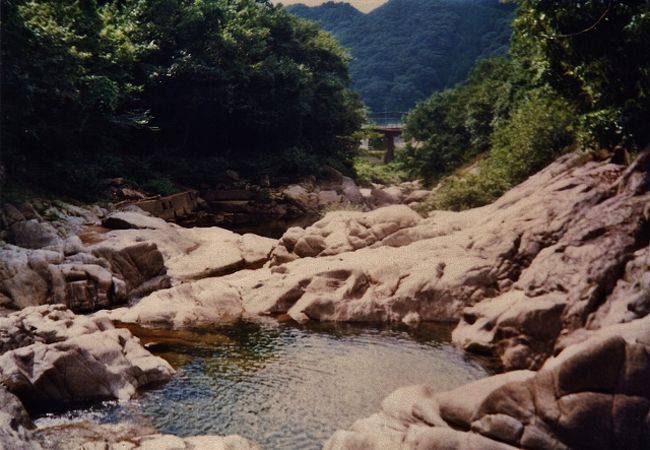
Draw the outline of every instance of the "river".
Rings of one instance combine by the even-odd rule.
[[[128,420],[152,425],[162,432],[186,436],[201,434],[239,434],[256,441],[266,449],[318,449],[336,429],[349,427],[355,420],[379,411],[382,400],[395,389],[406,385],[427,383],[439,390],[447,390],[487,375],[489,371],[484,362],[469,356],[449,343],[451,327],[447,324],[426,324],[416,328],[363,326],[346,324],[318,324],[307,326],[267,319],[253,322],[244,322],[200,332],[164,332],[156,339],[156,333],[134,330],[153,351],[172,362],[178,373],[165,385],[142,392],[138,398],[126,403],[109,401],[41,415],[35,422],[39,427],[83,419],[106,423]]]

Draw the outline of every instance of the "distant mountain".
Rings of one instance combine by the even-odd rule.
[[[347,3],[329,2],[317,7],[298,5],[289,6],[288,10],[294,14],[317,22],[349,49],[353,58],[350,67],[353,85],[373,112],[394,111],[406,111],[433,92],[453,85],[464,80],[477,59],[488,56],[504,54],[507,50],[515,7],[511,4],[502,4],[497,0],[392,0],[367,14],[363,14]]]

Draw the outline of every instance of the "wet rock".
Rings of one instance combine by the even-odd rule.
[[[17,246],[30,249],[49,249],[56,250],[62,247],[63,242],[56,229],[50,224],[46,222],[40,222],[35,219],[17,222],[9,227],[9,241]]]

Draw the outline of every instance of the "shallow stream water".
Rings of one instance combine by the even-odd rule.
[[[318,449],[336,429],[349,427],[355,420],[377,412],[383,399],[397,388],[408,385],[426,383],[439,390],[447,390],[488,374],[488,369],[479,361],[468,356],[449,343],[450,325],[420,325],[416,328],[400,328],[321,324],[305,327],[269,319],[261,322],[244,322],[203,332],[167,332],[159,340],[153,334],[141,337],[155,353],[169,360],[178,372],[171,381],[160,387],[144,391],[135,400],[122,404],[110,401],[57,413],[45,414],[36,420],[38,427],[81,419],[107,423],[129,420],[152,425],[162,432],[186,436],[200,434],[238,434],[258,442],[264,449]]]

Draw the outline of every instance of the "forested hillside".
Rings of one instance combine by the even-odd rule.
[[[178,182],[191,186],[210,181],[221,171],[232,168],[252,173],[296,176],[327,163],[345,166],[357,144],[351,137],[362,121],[361,101],[347,87],[349,80],[345,53],[338,43],[315,25],[287,13],[283,8],[252,0],[208,0],[197,2],[182,0],[2,0],[2,160],[7,177],[12,183],[35,184],[52,192],[93,199],[102,179],[127,176],[133,183],[154,191]]]
[[[331,2],[312,8],[301,5],[289,6],[288,10],[294,14],[316,21],[333,34],[352,55],[350,70],[354,89],[361,94],[365,102],[373,112],[394,111],[406,111],[435,91],[452,86],[465,79],[477,59],[493,55],[502,55],[506,53],[510,34],[514,8],[514,4],[502,4],[497,0],[392,0],[368,14],[362,14],[348,4]]]
[[[406,137],[414,142],[402,155],[402,167],[413,176],[438,181],[445,176],[431,201],[430,208],[445,209],[462,209],[490,203],[511,187],[538,171],[564,152],[576,149],[589,149],[596,153],[604,148],[637,151],[650,144],[650,7],[645,0],[609,2],[587,0],[579,2],[546,2],[520,0],[513,28],[512,47],[508,58],[494,58],[482,61],[474,68],[467,83],[436,93],[416,106],[406,118]]]

